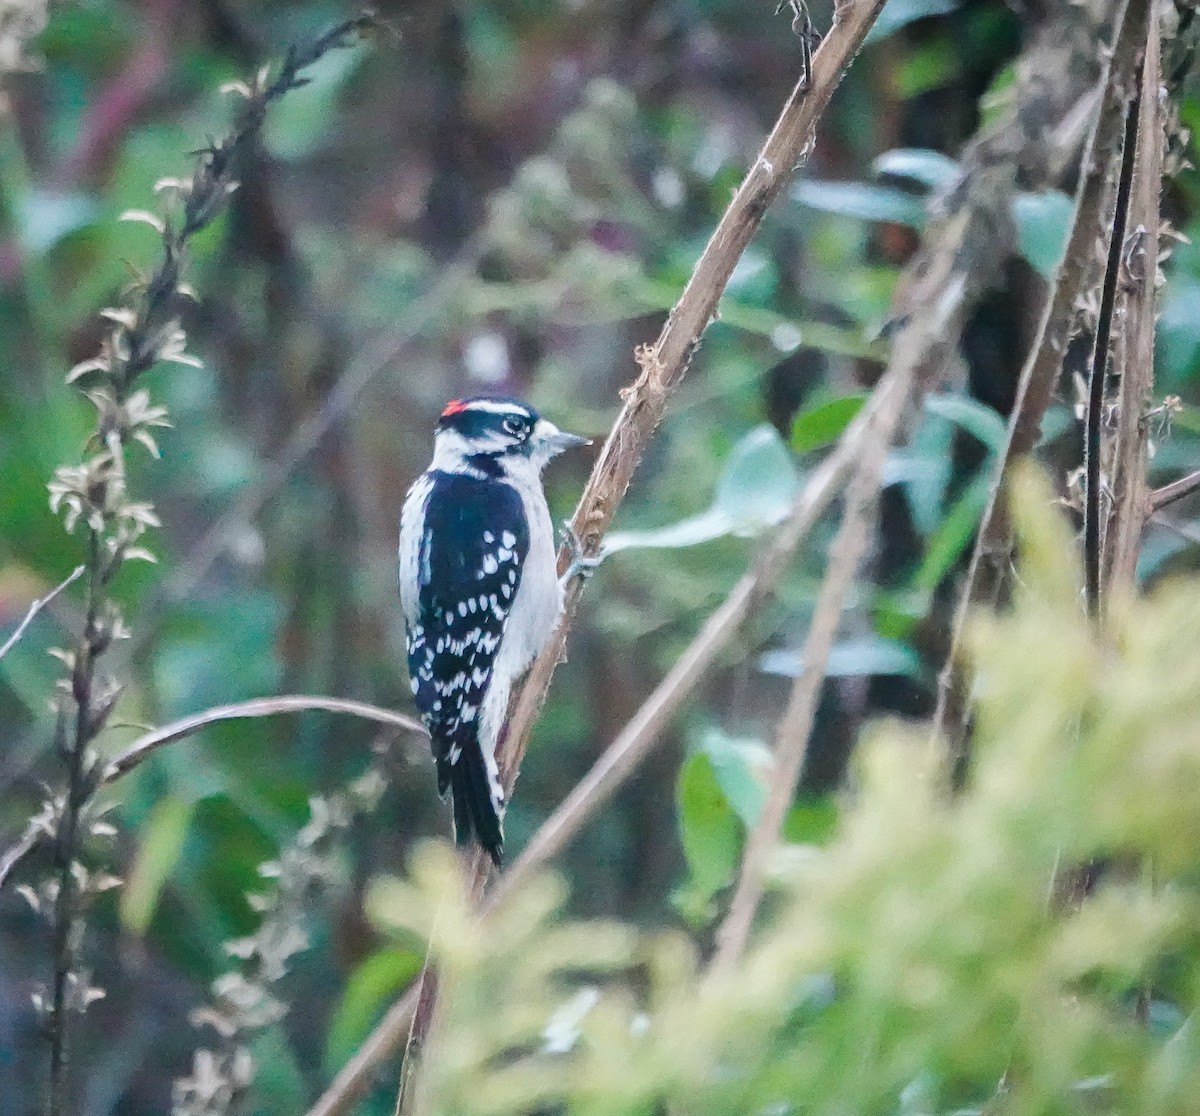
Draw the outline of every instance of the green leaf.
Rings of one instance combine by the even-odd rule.
[[[782,835],[785,841],[795,844],[822,846],[829,842],[835,832],[839,815],[838,802],[833,794],[819,796],[807,795],[802,797],[792,806],[784,820]]]
[[[793,187],[791,195],[796,202],[821,211],[873,221],[889,221],[919,229],[923,228],[926,218],[925,204],[922,199],[895,187],[852,182],[825,182],[806,180]]]
[[[297,160],[312,152],[332,131],[330,124],[342,92],[368,53],[360,46],[350,46],[344,49],[331,51],[304,70],[304,77],[309,83],[289,93],[274,104],[263,127],[264,142],[270,153],[283,160]]]
[[[907,25],[918,20],[951,12],[958,8],[957,0],[888,0],[864,41],[868,44],[880,41]]]
[[[735,446],[718,481],[713,506],[727,513],[733,519],[752,529],[777,523],[785,516],[798,487],[798,474],[789,451],[776,430],[768,424],[763,424],[749,431]]]
[[[700,750],[708,757],[720,788],[727,801],[747,828],[751,828],[757,823],[767,796],[768,781],[773,762],[770,750],[758,739],[730,736],[717,727],[710,727],[704,731],[698,742]]]
[[[931,590],[937,586],[962,554],[977,528],[988,498],[992,477],[989,459],[958,498],[930,539],[922,563],[913,579],[914,587]]]
[[[29,253],[43,254],[69,234],[85,226],[95,219],[99,208],[94,199],[79,193],[60,194],[43,191],[32,191],[21,198],[17,206],[17,218],[18,234],[22,247]]]
[[[120,921],[125,928],[139,935],[144,934],[152,919],[163,888],[181,854],[196,807],[196,800],[166,796],[154,806],[140,829],[141,840],[132,870],[120,895],[119,909]]]
[[[733,533],[736,525],[730,516],[722,510],[716,508],[659,529],[617,532],[612,533],[605,542],[605,553],[610,554],[627,549],[663,548],[668,549],[685,548],[726,536]]]
[[[425,958],[418,952],[386,947],[367,957],[352,972],[330,1022],[326,1040],[325,1067],[327,1074],[332,1075],[348,1061],[377,1021],[385,1006],[405,987],[410,984],[422,967]]]
[[[889,175],[911,180],[933,189],[944,188],[957,179],[961,172],[959,164],[953,159],[939,152],[928,149],[909,148],[891,150],[877,157],[872,164],[872,171],[877,175]]]
[[[919,655],[905,643],[874,634],[837,643],[829,652],[826,677],[855,677],[876,675],[916,677],[922,672]],[[797,650],[775,650],[760,657],[760,669],[767,673],[796,677],[804,671],[802,655]]]
[[[868,393],[857,393],[816,403],[805,409],[794,420],[791,433],[791,446],[797,453],[804,453],[831,444],[836,441],[859,412],[868,397]]]
[[[631,548],[682,548],[732,534],[751,536],[781,521],[787,513],[799,485],[799,477],[789,452],[773,427],[763,424],[750,431],[734,448],[717,483],[713,504],[706,511],[665,527],[651,530],[615,532],[606,539],[605,549],[608,554]]]
[[[707,755],[697,751],[689,755],[681,769],[677,786],[677,813],[681,843],[689,871],[689,881],[671,897],[681,914],[695,926],[712,919],[713,897],[731,882],[740,856],[743,832],[741,823],[721,787],[712,763]]]
[[[1074,210],[1074,201],[1061,191],[1047,191],[1039,193],[1022,192],[1012,201],[1012,214],[1017,230],[1018,247],[1023,257],[1046,279],[1052,278],[1065,252]]]
[[[932,393],[926,397],[925,408],[928,412],[952,422],[970,433],[992,452],[997,452],[1003,447],[1007,432],[1005,420],[994,409],[979,401],[966,396]]]

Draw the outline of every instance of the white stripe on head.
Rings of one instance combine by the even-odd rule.
[[[524,418],[528,419],[532,417],[531,412],[522,404],[510,401],[481,399],[468,402],[463,406],[462,411],[474,411],[498,415],[517,414]]]

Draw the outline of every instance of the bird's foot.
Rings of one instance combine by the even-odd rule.
[[[570,563],[560,579],[560,584],[565,589],[575,577],[588,578],[603,561],[606,555],[603,551],[595,555],[585,555],[582,541],[570,521],[564,521],[564,542],[570,556]]]
[[[775,12],[776,17],[786,10],[790,12],[792,17],[791,25],[793,33],[800,39],[802,52],[800,83],[805,90],[810,86],[812,74],[812,51],[820,44],[822,36],[816,29],[811,19],[806,0],[779,0]]]

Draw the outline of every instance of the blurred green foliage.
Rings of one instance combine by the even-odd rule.
[[[1008,1068],[1012,1092],[990,1102],[1044,1112],[1169,1111],[1195,1064],[1187,1028],[1134,1034],[1126,1001],[1148,980],[1156,1027],[1191,1009],[1192,947],[1167,907],[1191,897],[1184,867],[1146,894],[1112,880],[1093,913],[1052,912],[1044,902],[1049,842],[1071,859],[1181,849],[1182,835],[1106,831],[1126,810],[1097,735],[1078,758],[1049,730],[1055,686],[1091,717],[1126,701],[1166,732],[1186,679],[1160,644],[1185,600],[1165,597],[1129,630],[1148,642],[1126,688],[1088,690],[1099,651],[1066,615],[1066,589],[1039,588],[1056,623],[1028,608],[998,637],[993,720],[1012,713],[1021,729],[988,723],[987,762],[961,805],[941,801],[922,747],[888,733],[846,798],[836,791],[859,726],[878,713],[924,714],[941,653],[939,609],[979,517],[1000,421],[996,391],[1013,380],[1039,279],[1062,248],[1063,195],[1024,195],[1013,210],[1023,256],[964,347],[964,381],[931,400],[890,462],[883,530],[833,656],[804,787],[785,825],[794,849],[751,956],[730,987],[695,996],[696,952],[719,913],[768,771],[764,759],[813,604],[826,527],[675,726],[661,751],[559,860],[568,888],[543,883],[486,930],[447,899],[444,869],[422,852],[420,886],[396,894],[373,882],[447,825],[424,753],[327,716],[221,725],[161,752],[114,795],[119,840],[90,854],[127,883],[89,922],[86,951],[108,993],[78,1030],[80,1116],[161,1114],[208,1032],[188,1022],[232,964],[224,945],[259,928],[260,867],[294,846],[314,795],[335,792],[374,764],[390,784],[375,810],[334,835],[329,874],[304,901],[306,943],[272,992],[292,1007],[254,1039],[262,1076],[249,1110],[269,1116],[298,1113],[358,1045],[424,956],[416,933],[392,943],[363,912],[365,893],[389,926],[443,901],[474,953],[445,956],[459,985],[428,1103],[445,1112],[528,1110],[534,1093],[598,1111],[649,1111],[662,1095],[689,1111],[771,1111],[781,1097],[813,1098],[813,1111],[933,1113],[980,1105]],[[125,689],[106,751],[156,724],[229,700],[305,690],[407,706],[394,562],[399,500],[428,457],[431,422],[447,397],[493,389],[525,395],[565,427],[601,434],[615,413],[637,343],[652,339],[796,76],[799,49],[770,1],[379,3],[401,36],[330,57],[315,83],[276,106],[230,212],[195,243],[189,331],[207,367],[153,369],[145,381],[173,416],[160,459],[136,462],[130,488],[159,507],[158,567],[130,566],[115,587],[135,634],[112,667]],[[628,718],[750,559],[754,541],[861,405],[888,349],[880,331],[932,191],[955,180],[964,141],[1004,103],[1022,23],[1000,0],[893,0],[823,121],[813,157],[747,253],[618,517],[619,552],[594,578],[506,823],[514,854]],[[0,76],[0,631],[79,562],[77,544],[49,513],[45,485],[57,465],[79,461],[91,416],[62,378],[98,344],[97,311],[154,262],[155,236],[118,215],[159,205],[153,187],[228,123],[233,103],[218,90],[349,11],[326,0],[59,0],[33,49],[41,68]],[[57,670],[45,653],[79,627],[82,599],[66,593],[0,664],[0,833],[18,833],[57,774],[45,704]],[[18,897],[0,893],[0,1094],[34,1112],[43,1058],[26,988],[45,973],[45,937]],[[1185,242],[1170,259],[1160,321],[1159,390],[1200,402],[1200,250]],[[1194,568],[1195,508],[1149,528],[1140,572],[1146,581]],[[1189,410],[1152,429],[1156,484],[1194,466],[1200,425]],[[1071,387],[1064,385],[1043,449],[1065,472],[1078,456]],[[566,515],[587,471],[584,459],[560,463],[549,479],[554,512]],[[1173,222],[1196,241],[1197,180],[1184,173],[1168,197]],[[546,1058],[539,1036],[557,1010],[570,1052]],[[578,1024],[580,984],[619,970]],[[1183,779],[1153,805],[1181,822]],[[597,929],[570,920],[602,912],[622,920]],[[362,1109],[391,1112],[386,1085]],[[1187,91],[1182,116],[1200,122],[1200,102]]]
[[[432,938],[442,977],[442,1014],[422,1075],[418,1113],[636,1113],[991,1114],[1015,1113],[1174,1114],[1190,1111],[1199,1082],[1200,1056],[1193,1019],[1199,997],[1200,757],[1193,744],[1200,729],[1200,614],[1190,585],[1167,585],[1145,604],[1116,610],[1110,629],[1097,633],[1080,612],[1076,579],[1060,558],[1071,542],[1043,483],[1027,475],[1019,505],[1022,562],[1013,614],[977,623],[972,648],[987,670],[979,705],[974,768],[960,794],[950,794],[941,746],[923,733],[890,726],[873,732],[858,762],[859,784],[822,848],[800,836],[779,854],[773,887],[747,954],[728,975],[707,974],[690,937],[677,931],[638,934],[618,924],[564,919],[562,884],[547,877],[484,920],[462,900],[455,863],[442,849],[424,848],[413,858],[411,880],[377,883],[370,908],[378,921]],[[683,809],[719,809],[718,780],[698,750],[685,765]],[[685,840],[692,870],[722,875],[728,860],[731,819],[723,832]],[[1085,865],[1106,865],[1087,903],[1070,897],[1067,881]]]

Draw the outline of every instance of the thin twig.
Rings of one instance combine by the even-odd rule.
[[[1148,498],[1148,507],[1145,513],[1147,517],[1160,511],[1167,506],[1191,495],[1200,489],[1200,470],[1152,491]]]
[[[103,770],[101,785],[111,784],[145,760],[153,752],[165,745],[192,735],[208,726],[222,721],[268,717],[310,711],[323,711],[348,715],[424,735],[426,731],[419,722],[405,715],[360,701],[309,695],[283,695],[275,697],[249,700],[213,708],[181,719],[142,735],[110,761]]]
[[[426,731],[418,721],[399,713],[359,701],[311,695],[282,695],[275,697],[250,700],[212,708],[175,721],[139,736],[103,767],[95,784],[88,786],[88,798],[100,787],[113,784],[163,746],[186,738],[213,724],[225,721],[267,717],[311,711],[323,711],[347,715],[423,735]],[[35,820],[18,840],[0,859],[0,889],[4,886],[15,868],[38,848],[49,835]]]
[[[828,657],[840,624],[845,602],[868,544],[868,523],[879,489],[882,467],[899,412],[872,437],[848,490],[843,520],[830,548],[826,574],[819,592],[803,653],[804,668],[795,681],[777,733],[770,787],[760,818],[748,838],[737,885],[729,911],[717,934],[717,950],[710,969],[713,975],[728,974],[743,953],[765,883],[768,860],[777,843],[785,815],[793,799],[826,673]]]
[[[855,472],[849,488],[843,520],[830,551],[826,575],[820,591],[804,653],[804,671],[797,679],[778,729],[771,786],[761,816],[749,836],[730,909],[717,934],[717,951],[709,972],[716,978],[730,971],[744,951],[766,879],[767,866],[798,781],[832,645],[846,597],[867,544],[867,516],[880,490],[884,462],[911,398],[920,396],[945,359],[943,343],[962,313],[967,283],[959,271],[957,242],[954,237],[927,252],[928,267],[914,284],[913,312],[896,339],[887,374],[888,391],[862,438]]]
[[[1085,495],[1084,538],[1085,589],[1089,616],[1097,619],[1101,613],[1102,569],[1102,515],[1103,497],[1101,479],[1102,428],[1114,310],[1122,264],[1132,185],[1140,110],[1141,93],[1139,72],[1137,90],[1127,109],[1118,187],[1099,311],[1091,356],[1085,443],[1086,490]]]
[[[79,565],[69,576],[44,596],[33,601],[24,617],[18,626],[0,648],[0,660],[4,657],[20,639],[35,617],[64,590],[84,573],[86,565]]]
[[[767,209],[806,158],[817,121],[883,6],[884,0],[862,0],[854,5],[835,5],[835,23],[812,59],[811,71],[797,83],[759,154],[719,222],[656,341],[636,351],[641,374],[623,393],[624,405],[597,460],[573,517],[572,527],[586,554],[594,554],[627,490],[649,440],[664,416],[667,400],[685,376],[708,325],[717,317],[720,300],[741,254],[761,224]],[[510,719],[497,756],[508,801],[534,724],[545,698],[553,672],[562,654],[582,589],[577,578],[568,590],[563,618],[553,638],[537,659],[510,709]],[[482,888],[491,870],[481,858],[470,888]],[[409,1043],[423,1045],[425,1036],[414,1027]],[[561,570],[569,560],[565,546],[558,557]]]

